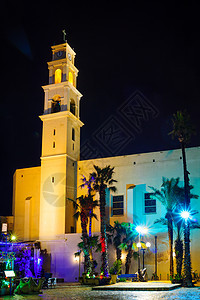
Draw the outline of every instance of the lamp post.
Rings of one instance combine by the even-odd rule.
[[[147,247],[147,249],[150,248],[151,245],[150,242],[147,242],[146,244],[146,248],[141,247],[141,249],[140,249],[143,253],[143,270],[144,268],[144,256],[146,249]]]

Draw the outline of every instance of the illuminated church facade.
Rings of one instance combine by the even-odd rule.
[[[179,177],[183,181],[181,150],[175,150],[86,160],[80,161],[80,131],[83,124],[79,117],[81,94],[77,88],[77,81],[78,71],[75,65],[75,52],[67,42],[52,47],[52,61],[48,63],[49,75],[49,85],[43,86],[44,94],[44,114],[40,116],[43,125],[42,140],[41,166],[16,170],[13,180],[13,203],[14,231],[20,240],[27,241],[40,241],[42,249],[46,249],[51,255],[51,262],[49,269],[55,277],[61,277],[68,281],[77,281],[79,269],[77,262],[74,258],[74,253],[78,250],[77,245],[80,241],[81,233],[80,221],[75,221],[73,205],[67,198],[75,199],[82,194],[86,194],[88,190],[80,188],[82,175],[88,178],[89,174],[94,171],[93,164],[103,167],[109,165],[116,168],[114,177],[117,181],[116,186],[118,191],[114,194],[108,191],[106,198],[106,206],[107,222],[113,225],[115,221],[142,224],[149,228],[149,234],[144,238],[152,244],[147,254],[146,261],[149,277],[154,271],[154,244],[155,236],[158,236],[158,274],[161,274],[162,279],[166,279],[169,272],[169,258],[167,232],[165,227],[154,225],[154,221],[165,215],[165,209],[160,202],[152,201],[149,196],[151,191],[149,186],[160,188],[163,176],[168,178]],[[200,146],[186,149],[188,168],[190,175],[190,181],[194,188],[193,193],[200,196]],[[198,230],[193,230],[191,234],[192,266],[199,271],[200,259],[198,252],[200,244]],[[92,222],[92,231],[97,234],[100,232],[99,209],[95,211],[99,219]],[[192,200],[192,208],[200,211],[200,205],[198,200]],[[116,259],[111,245],[108,258],[112,262]],[[137,271],[137,262],[133,260],[131,272]]]

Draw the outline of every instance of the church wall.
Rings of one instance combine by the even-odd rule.
[[[156,213],[148,214],[144,214],[144,192],[153,192],[148,186],[153,186],[160,189],[162,182],[162,177],[173,178],[180,177],[180,184],[183,184],[183,169],[181,155],[181,150],[166,151],[133,155],[97,159],[78,162],[78,187],[80,187],[82,174],[88,178],[89,173],[94,171],[93,164],[103,167],[109,165],[115,168],[115,173],[113,178],[119,181],[115,184],[117,188],[116,195],[124,195],[124,215],[120,216],[112,216],[112,196],[116,194],[110,194],[109,218],[110,222],[113,226],[114,221],[124,222],[128,221],[136,225],[140,224],[145,225],[149,228],[149,234],[146,238],[154,245],[155,235],[158,235],[158,242],[159,252],[158,256],[159,262],[159,269],[163,279],[167,279],[167,275],[169,272],[169,260],[167,228],[160,225],[154,225],[155,220],[165,216],[165,208],[157,200],[156,207]],[[200,195],[200,147],[195,147],[186,149],[188,168],[190,175],[190,183],[194,186],[193,193]],[[200,258],[197,253],[199,248],[199,230],[192,230],[191,237],[193,266],[200,271]],[[148,267],[153,273],[154,267],[154,258],[153,254],[148,254]],[[199,200],[191,200],[192,208],[200,211],[200,204]],[[77,232],[81,232],[80,221],[77,224]],[[86,188],[84,191],[78,188],[78,195],[86,192]],[[129,190],[126,189],[129,184],[136,186]],[[98,227],[98,221],[94,220],[94,228]],[[199,214],[194,217],[200,222]]]
[[[73,119],[68,118],[67,123],[67,143],[66,141],[67,152],[69,156],[74,158],[75,160],[79,160],[80,158],[80,128],[77,124],[76,121],[72,120]],[[75,140],[73,142],[72,137],[72,128],[74,128],[75,132],[74,138]]]
[[[73,202],[70,200],[75,200],[77,197],[76,191],[77,179],[77,172],[76,167],[77,169],[77,163],[73,160],[68,157],[67,156],[66,181],[66,208],[65,227],[65,233],[74,233],[75,231],[76,223],[75,225],[75,220],[73,216],[75,212],[73,205]]]
[[[49,120],[45,120],[43,127],[43,131],[42,144],[43,145],[42,150],[42,156],[47,156],[54,155],[62,153],[66,153],[67,141],[67,120],[66,116],[58,118],[59,117],[55,115],[57,114],[52,114],[51,118]],[[55,143],[54,145],[52,144]]]
[[[33,240],[38,239],[39,235],[39,222],[40,200],[40,167],[30,168],[20,169],[16,170],[14,175],[13,198],[13,204],[14,226],[14,232],[19,240]]]
[[[78,251],[77,243],[81,242],[81,234],[66,234],[61,236],[56,240],[46,241],[42,241],[41,244],[42,249],[47,249],[48,253],[51,253],[51,260],[50,273],[51,271],[54,277],[64,278],[65,282],[74,282],[78,281],[79,273],[79,261],[75,257],[74,253]],[[80,272],[81,276],[84,270],[82,261],[84,261],[83,257],[81,254],[80,268]]]
[[[66,190],[66,157],[64,154],[63,156],[44,158],[41,161],[41,191],[40,195],[41,199],[40,210],[40,239],[55,239],[57,235],[65,233],[65,212]]]

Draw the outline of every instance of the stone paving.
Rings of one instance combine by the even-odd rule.
[[[124,282],[126,283],[120,282],[115,284],[104,286],[100,286],[94,287],[91,289],[96,290],[106,290],[129,291],[166,291],[175,289],[180,287],[182,285],[178,284],[173,284],[169,281],[161,281],[163,282],[157,281],[151,281],[147,282]]]
[[[0,299],[7,299],[22,300],[26,299],[35,300],[55,300],[59,299],[74,300],[98,300],[102,299],[107,300],[113,299],[120,300],[137,299],[146,300],[169,299],[178,300],[176,299],[190,300],[188,299],[196,300],[200,299],[200,287],[190,288],[192,289],[186,288],[179,288],[175,290],[169,291],[94,291],[91,287],[81,286],[77,286],[69,285],[67,286],[59,286],[54,289],[43,290],[43,294],[37,295],[30,295],[22,296],[16,295],[11,297],[9,296],[0,297]]]

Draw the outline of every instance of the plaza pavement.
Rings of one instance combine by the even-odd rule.
[[[181,284],[173,284],[169,281],[149,281],[147,282],[120,282],[115,284],[104,286],[96,286],[91,289],[96,290],[105,290],[110,291],[108,290],[123,291],[167,291],[182,287],[181,286]]]

